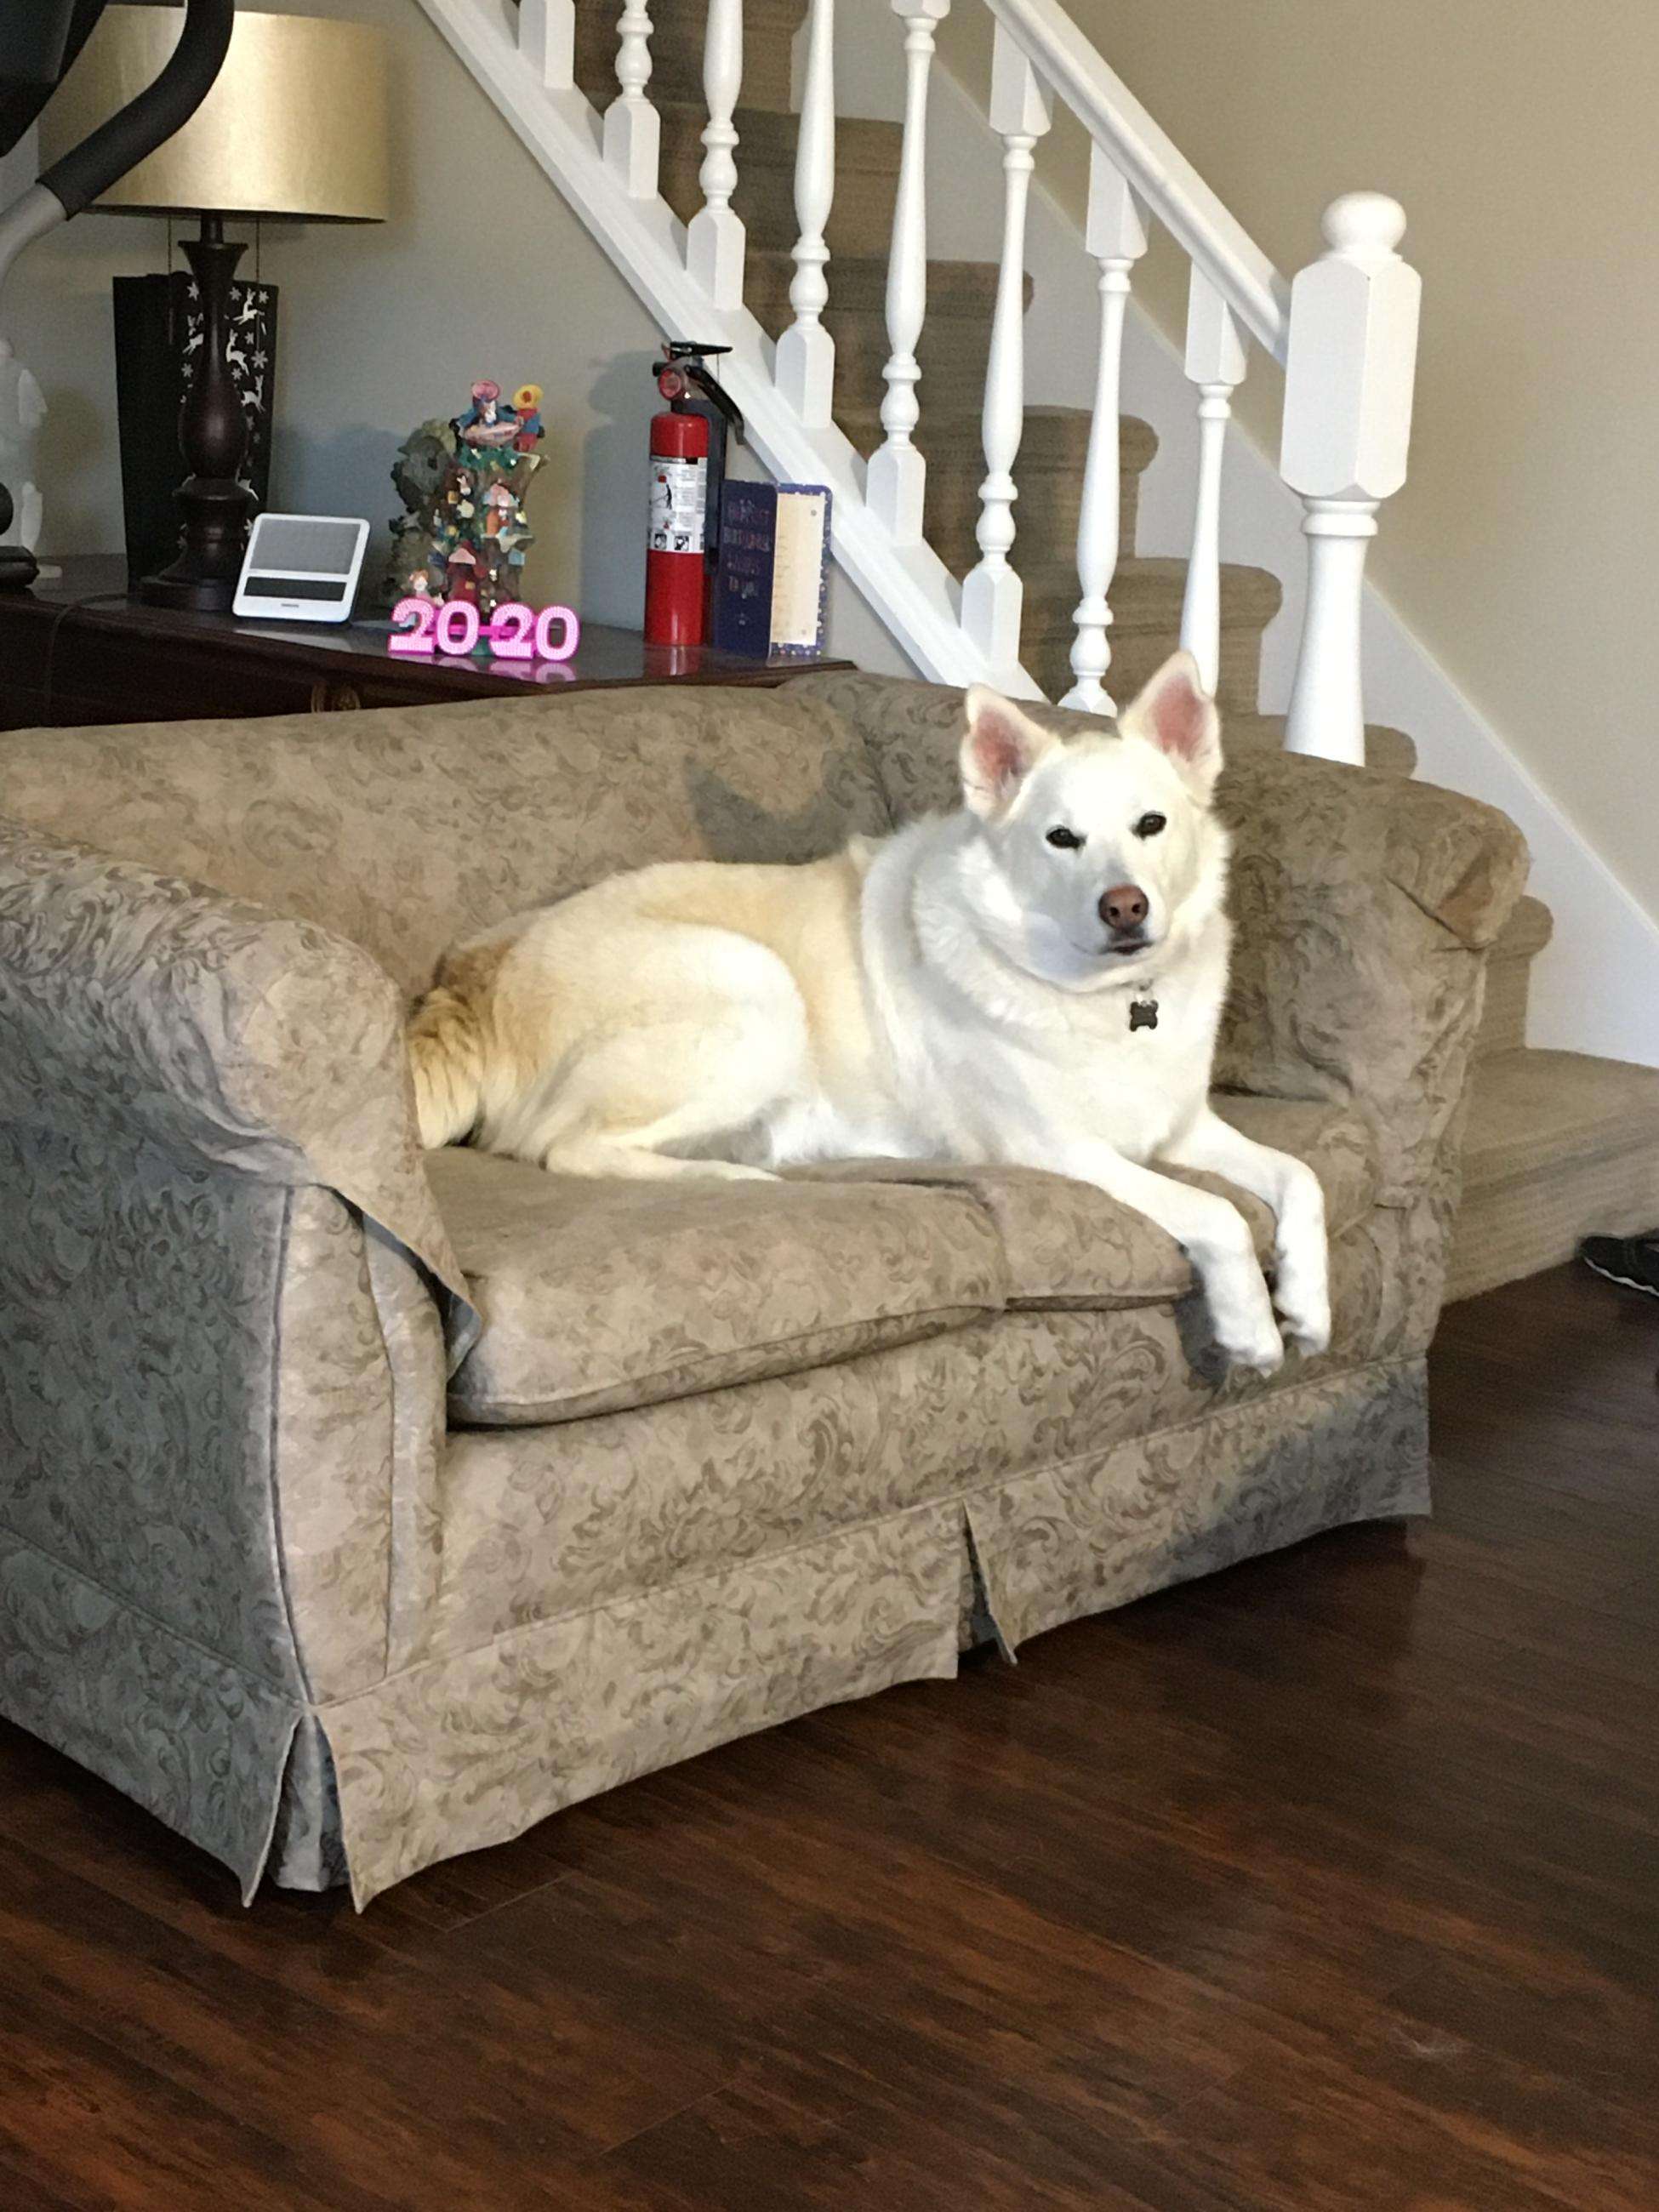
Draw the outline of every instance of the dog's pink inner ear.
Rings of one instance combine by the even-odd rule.
[[[1183,760],[1194,763],[1207,748],[1213,710],[1212,703],[1197,687],[1189,667],[1177,661],[1160,680],[1149,703],[1155,738],[1164,750]]]
[[[1153,743],[1203,787],[1212,785],[1221,764],[1219,719],[1215,702],[1202,689],[1197,666],[1189,653],[1183,650],[1176,652],[1155,674],[1119,720],[1120,732]]]
[[[961,745],[960,767],[964,802],[969,810],[987,819],[998,817],[1012,805],[1022,785],[1039,760],[1059,742],[1050,732],[1029,720],[1015,704],[984,686],[974,685],[965,698],[967,729]]]
[[[971,736],[975,758],[983,781],[1000,797],[1010,793],[1018,784],[1029,767],[1029,748],[1023,729],[1010,718],[988,709],[975,721]]]

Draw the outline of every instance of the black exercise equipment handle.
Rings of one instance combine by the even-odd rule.
[[[176,48],[159,76],[145,91],[44,173],[40,180],[71,217],[83,210],[185,125],[210,92],[226,56],[234,27],[235,0],[186,0],[185,21]]]

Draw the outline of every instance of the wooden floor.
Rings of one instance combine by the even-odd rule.
[[[910,1687],[736,1745],[561,1816],[517,1844],[434,1869],[355,1916],[338,1901],[268,1894],[245,1913],[228,1875],[57,1756],[0,1726],[0,2208],[234,2212],[622,2207],[983,2212],[1049,2208],[1656,2212],[1659,2188],[1659,1309],[1566,1269],[1454,1310],[1434,1356],[1439,1515],[1431,1525],[1345,1533],[1036,1641],[1016,1668],[975,1661],[959,1682]]]

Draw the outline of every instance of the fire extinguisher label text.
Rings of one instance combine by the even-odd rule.
[[[648,545],[653,551],[702,554],[704,550],[708,465],[707,459],[683,459],[653,456],[650,465]]]

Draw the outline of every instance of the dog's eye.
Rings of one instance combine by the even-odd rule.
[[[1133,824],[1133,834],[1139,838],[1149,838],[1160,833],[1166,826],[1166,817],[1155,811],[1147,811]]]
[[[1046,833],[1046,842],[1052,847],[1066,850],[1081,848],[1085,841],[1083,837],[1064,825],[1057,825]]]

